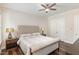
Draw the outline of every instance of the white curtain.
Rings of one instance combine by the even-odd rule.
[[[1,23],[1,14],[0,17],[0,44],[1,42],[1,26],[2,28]]]
[[[1,38],[2,36],[1,37],[2,33],[1,35],[2,27],[1,16],[0,14],[0,54],[1,52]]]

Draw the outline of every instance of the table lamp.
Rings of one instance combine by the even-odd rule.
[[[11,33],[14,32],[14,28],[6,28],[6,32],[10,33],[8,34],[8,39],[12,39],[12,34]]]
[[[44,28],[41,28],[42,34],[44,34]]]

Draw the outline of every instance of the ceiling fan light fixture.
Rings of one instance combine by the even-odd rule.
[[[47,13],[52,10],[57,10],[55,8],[51,8],[57,4],[55,3],[52,4],[51,5],[49,4],[41,4],[41,6],[45,9],[41,9],[38,11],[45,11]]]
[[[47,12],[51,10],[47,8],[45,11],[47,11]]]

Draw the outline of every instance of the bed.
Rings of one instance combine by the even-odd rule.
[[[59,38],[53,38],[45,36],[38,34],[39,30],[40,31],[38,26],[31,26],[19,25],[18,27],[19,31],[18,29],[20,36],[20,37],[17,43],[18,44],[25,55],[46,55],[52,52],[57,49],[58,49],[59,45]],[[27,34],[27,33],[32,33],[28,35]]]

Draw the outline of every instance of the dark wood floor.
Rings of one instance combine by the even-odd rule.
[[[60,41],[60,46],[58,51],[58,49],[48,55],[79,55],[79,40],[77,40],[73,45],[71,44]],[[23,55],[23,54],[20,48],[19,47],[15,47],[10,49],[4,50],[2,51],[2,55]]]
[[[3,55],[24,55],[20,48],[19,47],[15,47],[10,49],[9,48],[6,52],[5,49],[2,54]],[[47,55],[70,55],[70,54],[65,52],[61,50],[57,50],[59,49],[55,50],[56,51],[52,52],[49,54]]]
[[[23,54],[20,48],[19,47],[15,47],[10,49],[4,50],[2,51],[2,55],[23,55]]]
[[[79,38],[75,43],[71,44],[67,43],[61,41],[60,44],[60,49],[70,54],[75,55],[79,55]]]
[[[7,50],[7,51],[5,50],[3,52],[2,55],[24,55],[19,47],[15,47]],[[58,52],[57,52],[58,51],[58,49],[48,55],[59,55],[57,54]],[[57,52],[57,53],[56,52]]]

